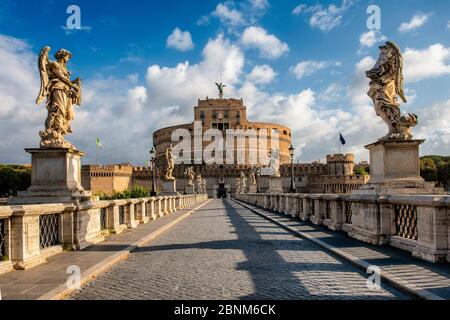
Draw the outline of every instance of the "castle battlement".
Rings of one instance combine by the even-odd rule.
[[[327,163],[340,162],[349,162],[353,163],[355,158],[354,154],[334,154],[330,155],[327,155]]]

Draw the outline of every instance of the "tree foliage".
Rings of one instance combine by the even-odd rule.
[[[135,186],[131,191],[127,190],[120,192],[114,192],[112,196],[100,196],[102,200],[116,200],[127,199],[144,198],[149,197],[149,192],[148,190],[144,188],[139,186]]]
[[[5,197],[13,195],[17,195],[17,191],[25,191],[30,186],[31,182],[31,168],[29,167],[17,165],[0,165],[0,197]]]
[[[430,181],[437,182],[439,186],[444,187],[447,191],[450,186],[450,157],[440,156],[425,156],[420,159],[420,163],[421,175],[426,181]]]

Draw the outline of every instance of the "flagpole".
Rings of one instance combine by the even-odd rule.
[[[338,142],[339,154],[341,154],[341,142],[340,137],[341,133],[339,132]]]

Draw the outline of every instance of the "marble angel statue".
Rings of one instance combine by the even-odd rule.
[[[44,47],[40,53],[38,63],[41,82],[40,92],[36,100],[37,105],[45,101],[45,105],[48,112],[45,124],[45,129],[39,133],[41,138],[40,144],[41,148],[75,148],[69,142],[65,141],[65,135],[73,132],[70,124],[74,117],[73,104],[81,106],[81,79],[78,78],[72,82],[70,78],[71,74],[67,68],[67,64],[73,55],[67,50],[63,49],[58,50],[54,55],[55,61],[50,61],[48,55],[50,51],[50,47]]]
[[[393,42],[387,40],[386,44],[380,47],[380,54],[375,66],[370,70],[366,72],[366,76],[370,79],[370,88],[368,95],[373,101],[376,113],[387,124],[389,131],[387,135],[380,140],[396,139],[407,140],[412,140],[412,135],[411,128],[417,125],[418,117],[414,114],[409,114],[405,116],[401,114],[400,105],[398,97],[405,103],[407,102],[404,91],[403,80],[403,59],[400,48]]]

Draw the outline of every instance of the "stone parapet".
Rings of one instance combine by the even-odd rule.
[[[450,195],[367,195],[361,194],[349,195],[316,194],[249,193],[235,195],[235,199],[283,214],[287,214],[305,221],[310,221],[317,225],[323,225],[333,230],[340,230],[347,233],[351,237],[358,240],[376,245],[390,245],[411,252],[413,256],[431,262],[450,262]]]
[[[190,195],[133,199],[97,201],[66,203],[58,203],[31,205],[0,206],[0,256],[0,274],[16,269],[28,269],[46,262],[48,258],[65,250],[81,250],[104,240],[108,233],[120,233],[127,229],[134,229],[140,224],[148,223],[156,218],[205,201],[208,199],[207,195],[200,194],[198,195]]]

